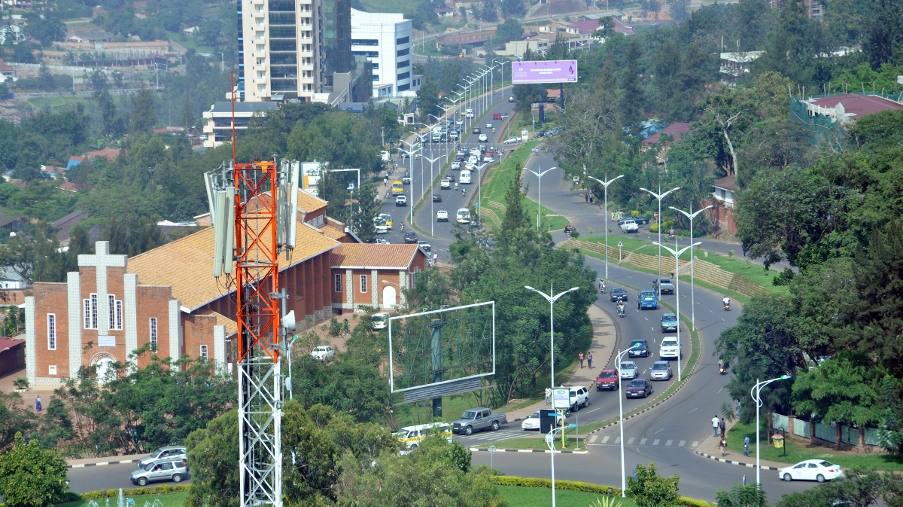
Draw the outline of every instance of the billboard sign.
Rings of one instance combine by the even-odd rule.
[[[563,83],[574,83],[578,81],[577,72],[577,60],[556,60],[554,61],[520,61],[512,63],[513,84],[540,84]]]

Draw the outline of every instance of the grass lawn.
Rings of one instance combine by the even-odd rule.
[[[497,486],[500,492],[511,506],[526,507],[547,507],[551,504],[552,492],[550,488],[530,488],[511,486]],[[603,496],[598,494],[556,489],[556,505],[564,507],[588,507],[593,501]],[[637,505],[630,499],[614,497],[615,502],[610,505],[616,506],[633,507]]]
[[[124,495],[127,498],[133,498],[136,507],[184,507],[189,492],[180,492],[167,494],[134,496]],[[80,501],[58,504],[57,507],[87,507],[89,501]],[[99,499],[95,501],[97,505],[102,506],[106,504],[107,499]],[[110,504],[115,504],[118,498],[110,498]],[[155,500],[160,502],[155,504]]]
[[[83,97],[51,96],[45,97],[35,97],[29,98],[27,102],[34,107],[38,109],[50,108],[51,110],[63,107],[72,107],[80,103],[85,103],[87,99]]]
[[[844,468],[858,466],[889,471],[903,471],[903,460],[897,459],[886,453],[876,454],[858,454],[854,452],[841,452],[827,447],[809,446],[803,442],[790,439],[785,440],[786,457],[783,449],[776,448],[768,441],[764,432],[760,437],[760,459],[790,464],[809,459],[823,459],[839,465]],[[737,423],[728,434],[728,450],[736,457],[743,458],[743,439],[745,435],[750,435],[750,449],[751,459],[755,459],[755,423],[747,424]]]

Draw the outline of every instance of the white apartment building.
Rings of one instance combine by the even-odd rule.
[[[414,96],[421,85],[421,76],[412,74],[412,54],[414,44],[412,38],[412,21],[404,18],[403,14],[391,13],[368,13],[351,8],[351,47],[354,57],[363,56],[372,64],[373,98],[404,96]]]
[[[325,100],[317,96],[320,91],[324,64],[321,59],[321,32],[317,9],[322,3],[318,0],[240,0],[239,5],[239,77],[244,82],[240,93],[242,101],[256,102],[297,98],[304,101]]]

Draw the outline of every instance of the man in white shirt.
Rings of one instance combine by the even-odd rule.
[[[719,420],[718,415],[714,416],[712,420],[713,430],[713,436],[718,436],[719,424]]]

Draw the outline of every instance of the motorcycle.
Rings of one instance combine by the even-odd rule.
[[[600,279],[600,294],[604,294],[605,292],[605,284],[604,280]]]
[[[721,375],[725,375],[727,372],[727,368],[726,366],[722,364],[723,365],[719,365],[719,372]]]
[[[625,307],[622,305],[618,307],[617,311],[619,316],[623,318],[624,316],[625,318],[626,314]]]
[[[730,311],[730,302],[724,302],[724,310],[726,311]]]

